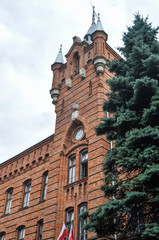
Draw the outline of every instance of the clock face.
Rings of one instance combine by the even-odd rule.
[[[82,137],[84,133],[83,129],[78,129],[80,130],[77,130],[75,134],[75,138],[76,140],[80,140]]]

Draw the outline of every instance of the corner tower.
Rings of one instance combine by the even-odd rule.
[[[50,170],[56,161],[56,170],[57,181],[56,186],[58,194],[57,201],[57,213],[55,237],[57,239],[64,221],[68,230],[73,226],[74,232],[74,238],[83,240],[94,237],[91,233],[87,234],[82,228],[83,222],[78,218],[78,214],[87,209],[91,212],[95,210],[98,206],[104,202],[103,192],[99,189],[102,184],[103,174],[102,170],[105,154],[110,148],[110,143],[102,136],[96,136],[94,129],[99,123],[100,119],[107,116],[102,109],[103,102],[106,100],[106,94],[109,90],[106,80],[113,76],[107,69],[106,64],[106,60],[117,59],[120,57],[107,43],[108,36],[103,27],[99,15],[96,23],[94,7],[93,9],[92,23],[82,41],[78,36],[73,37],[73,43],[66,55],[66,63],[63,62],[62,51],[61,47],[55,62],[51,67],[53,74],[53,80],[50,92],[57,116],[56,119],[56,125],[54,137],[54,149],[52,153],[52,158],[50,164]]]

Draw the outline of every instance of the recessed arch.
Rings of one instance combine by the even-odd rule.
[[[73,145],[77,144],[75,143],[73,144],[70,136],[72,135],[73,131],[75,131],[75,129],[81,126],[82,127],[83,127],[85,135],[85,139],[87,139],[87,137],[89,130],[89,126],[86,119],[80,115],[79,115],[77,119],[74,121],[70,121],[72,122],[67,125],[66,124],[66,128],[63,140],[61,144],[61,151],[65,151],[64,152]]]
[[[79,71],[79,70],[80,56],[77,50],[74,54],[73,59],[73,67],[74,75],[76,75]]]

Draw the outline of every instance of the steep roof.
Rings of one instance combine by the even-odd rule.
[[[95,12],[95,7],[93,6],[92,21],[92,23],[87,32],[85,36],[84,35],[84,40],[88,41],[89,45],[90,44],[92,43],[91,36],[94,32],[98,30],[99,31],[104,31],[104,29],[101,22],[100,18],[100,14],[98,14],[98,20],[96,24],[95,19],[95,18],[97,14]]]
[[[56,58],[54,63],[62,63],[63,65],[64,61],[62,51],[62,45],[61,43],[59,52]]]

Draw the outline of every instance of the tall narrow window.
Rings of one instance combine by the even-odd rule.
[[[74,57],[74,75],[78,73],[79,71],[79,58],[80,60],[79,53],[77,52],[75,52]]]
[[[12,198],[13,192],[13,188],[11,188],[7,190],[7,197],[5,210],[5,214],[9,214],[10,213]]]
[[[44,173],[43,176],[43,187],[42,200],[45,200],[46,198],[47,190],[48,176],[48,171]]]
[[[40,220],[38,223],[38,240],[42,240],[43,224],[43,220]]]
[[[89,95],[93,94],[92,93],[92,81],[90,81],[89,84]]]
[[[0,240],[5,240],[5,234],[6,236],[5,232],[1,232],[0,235]]]
[[[110,117],[110,113],[108,112],[106,112],[106,117],[109,118]]]
[[[17,240],[24,240],[25,234],[25,227],[23,226],[21,227],[19,227],[18,230],[18,236]]]
[[[97,43],[95,43],[95,54],[97,54]]]
[[[24,194],[23,203],[23,207],[25,207],[29,206],[30,193],[31,189],[31,180],[27,180],[24,184]]]
[[[72,208],[70,208],[66,210],[66,227],[68,231],[69,234],[72,226],[73,227],[74,213],[74,209]]]
[[[103,41],[103,54],[105,54],[105,45]]]
[[[80,154],[80,178],[83,178],[88,176],[88,149],[83,150]]]
[[[87,238],[87,231],[83,229],[84,224],[86,224],[87,220],[87,218],[79,218],[79,233],[78,240],[86,240]],[[79,205],[79,214],[81,214],[86,211],[87,211],[87,203],[81,203],[83,204]]]
[[[69,184],[75,182],[75,174],[76,160],[76,155],[71,155],[68,160],[69,160],[69,164],[68,169],[69,167],[68,172],[68,182]]]
[[[110,141],[110,149],[113,149],[113,141]]]
[[[64,99],[62,100],[61,113],[64,111]]]

